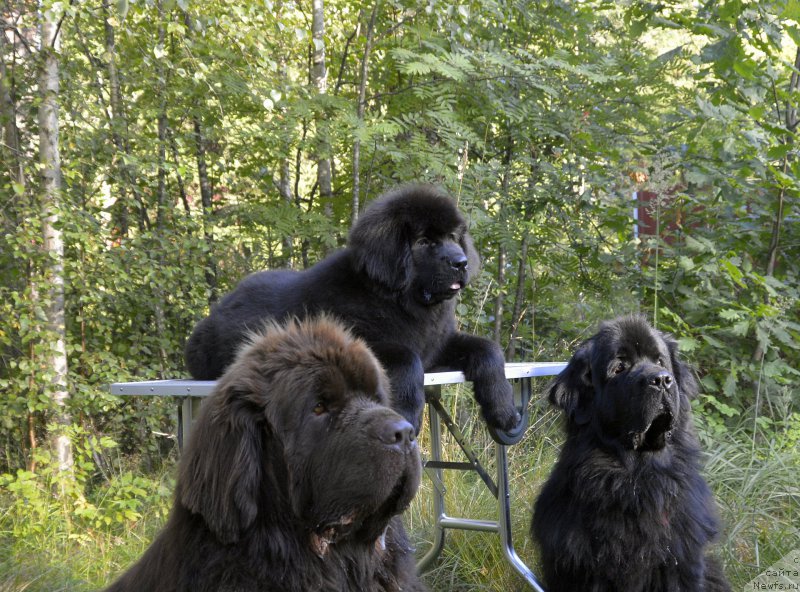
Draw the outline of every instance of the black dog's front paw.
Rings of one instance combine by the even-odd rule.
[[[520,424],[522,417],[514,402],[512,386],[506,379],[496,380],[476,381],[474,385],[475,397],[480,406],[484,419],[489,427],[508,432],[515,430]]]

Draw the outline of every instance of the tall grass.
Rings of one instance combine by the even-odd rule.
[[[713,436],[713,446],[707,447],[708,455],[705,471],[708,480],[717,495],[718,506],[725,528],[719,551],[731,580],[743,585],[795,548],[800,548],[800,453],[794,445],[784,446],[775,438],[763,438],[756,449],[752,445],[754,435],[741,427]],[[800,430],[800,424],[787,424],[786,430]]]
[[[55,476],[46,469],[36,473],[0,476],[0,592],[81,592],[100,589],[141,554],[164,521],[171,502],[175,458],[156,474],[133,477],[137,470],[118,470],[107,485],[81,484],[87,495],[77,492],[54,496]],[[715,551],[722,559],[734,589],[741,589],[748,581],[791,550],[800,547],[800,455],[795,444],[800,425],[788,421],[753,435],[752,417],[740,426],[711,430],[698,415],[698,424],[707,455],[705,474],[715,492],[725,530]],[[528,534],[532,503],[555,461],[562,440],[559,415],[542,403],[533,403],[529,430],[522,442],[508,449],[514,539],[517,553],[536,573],[538,569],[537,551]],[[447,531],[444,553],[424,578],[435,592],[482,591],[510,592],[527,589],[523,581],[504,560],[498,536],[487,532]],[[482,519],[496,519],[498,503],[475,474],[444,470],[448,515]],[[490,473],[494,473],[494,445],[477,416],[471,394],[467,388],[450,388],[444,399]],[[431,504],[432,482],[426,477],[415,501],[405,517],[420,557],[431,545],[433,515]],[[443,434],[443,453],[447,460],[464,461],[454,440]],[[429,438],[427,427],[419,437],[424,456],[428,456]]]

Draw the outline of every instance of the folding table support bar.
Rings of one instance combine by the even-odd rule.
[[[497,484],[490,476],[468,444],[461,431],[441,404],[441,385],[426,386],[426,397],[428,404],[430,443],[430,459],[425,462],[425,470],[433,482],[434,540],[429,550],[418,562],[417,567],[420,572],[428,571],[444,549],[446,529],[491,532],[499,534],[503,555],[510,564],[536,592],[545,592],[531,570],[518,556],[513,544],[511,517],[511,504],[508,477],[506,445],[495,441],[495,460],[497,475]],[[452,517],[447,515],[445,507],[445,492],[443,473],[444,469],[472,470],[478,473],[487,488],[498,501],[498,521],[491,521]],[[441,429],[443,423],[469,461],[467,464],[442,461]],[[530,376],[519,379],[520,404],[524,422],[527,423],[527,407],[531,391]]]

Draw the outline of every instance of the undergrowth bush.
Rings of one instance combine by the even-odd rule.
[[[109,438],[91,435],[82,430],[72,429],[70,434],[75,457],[74,472],[69,475],[61,471],[57,460],[42,448],[34,454],[36,470],[21,470],[0,475],[0,588],[4,592],[71,590],[95,590],[103,584],[109,572],[120,569],[139,555],[166,517],[171,503],[173,486],[172,463],[166,463],[161,471],[143,475],[137,467],[109,461],[118,444]]]

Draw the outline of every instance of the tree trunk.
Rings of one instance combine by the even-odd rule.
[[[316,122],[317,134],[317,181],[324,213],[329,218],[333,218],[332,189],[332,173],[330,155],[331,150],[329,134],[329,128],[324,109],[320,109]],[[312,66],[312,81],[320,95],[325,95],[327,91],[327,74],[325,52],[324,29],[324,9],[323,0],[313,0],[312,31],[312,39],[314,46]]]
[[[766,271],[766,276],[773,276],[776,266],[785,207],[786,189],[782,187],[777,198],[776,213],[773,223],[772,234],[768,252],[768,257]],[[794,63],[794,69],[791,74],[789,90],[789,101],[800,88],[800,52],[800,47],[797,47]],[[786,105],[784,126],[793,134],[798,125],[797,107],[789,103]],[[788,153],[784,158],[783,167],[783,173],[787,174],[789,163]],[[786,141],[791,143],[793,136],[789,136]]]
[[[495,302],[494,311],[494,333],[493,338],[496,343],[500,344],[502,337],[502,327],[505,304],[505,292],[503,288],[505,283],[506,249],[502,243],[498,246],[497,279],[499,289]],[[513,154],[513,139],[509,132],[504,152],[503,162],[504,168],[502,182],[502,194],[503,202],[508,202],[511,174],[511,161]],[[501,211],[504,209],[501,202]]]
[[[163,60],[158,60],[156,70],[157,87],[160,97],[157,121],[157,136],[158,140],[157,157],[158,166],[157,175],[157,202],[156,227],[161,232],[165,226],[165,218],[169,208],[166,183],[166,154],[167,132],[167,103],[168,71]],[[166,22],[167,16],[163,8],[163,2],[159,0],[156,4],[159,19],[158,32],[158,46],[166,52]]]
[[[184,210],[187,215],[191,213],[191,209],[189,203],[185,187],[185,183],[181,174],[179,166],[180,162],[177,144],[175,140],[174,132],[169,126],[167,129],[167,136],[169,141],[172,158],[172,163],[175,169],[176,179],[179,193]]]
[[[512,325],[506,355],[507,361],[513,361],[516,354],[516,345],[518,329],[522,319],[523,313],[522,307],[524,299],[524,291],[526,279],[526,273],[527,259],[530,241],[530,232],[526,232],[525,236],[523,237],[518,268],[517,281],[514,306],[512,316]]]
[[[53,404],[56,426],[53,431],[51,443],[62,473],[71,473],[73,466],[72,448],[66,429],[71,423],[71,417],[66,407],[68,398],[65,313],[64,274],[64,243],[61,229],[62,195],[61,169],[59,149],[59,100],[58,25],[51,10],[43,10],[41,29],[40,70],[39,88],[41,103],[38,111],[41,175],[41,201],[43,221],[43,248],[45,252],[45,266],[43,272],[43,282],[47,331],[52,342],[46,358],[50,379],[47,389]]]
[[[294,200],[291,185],[291,163],[287,154],[280,162],[280,167],[278,187],[280,196],[288,207],[294,207]],[[293,238],[291,235],[286,235],[281,238],[283,251],[282,258],[285,263],[285,267],[291,269],[294,267],[293,260],[294,249]]]
[[[369,61],[374,37],[374,29],[378,5],[377,0],[372,9],[366,32],[366,38],[364,52],[361,63],[359,90],[357,108],[357,124],[362,125],[366,106],[366,90],[368,78]],[[351,225],[355,225],[359,215],[360,203],[360,156],[361,142],[357,137],[354,141],[353,152],[353,193],[351,211]]]
[[[167,118],[166,109],[168,78],[168,72],[164,65],[164,60],[159,60],[155,73],[157,84],[157,90],[160,100],[157,121],[157,182],[155,230],[151,238],[153,255],[156,265],[161,266],[163,262],[163,255],[158,242],[165,237],[166,223],[170,208],[167,187],[166,152],[167,132]],[[167,324],[164,303],[166,299],[163,288],[160,283],[156,282],[152,285],[153,295],[153,310],[156,330],[158,334],[163,336],[167,334]],[[166,52],[166,23],[167,15],[164,10],[162,1],[158,0],[156,4],[158,19],[158,46]],[[161,371],[165,372],[169,365],[169,356],[163,344],[165,340],[159,340],[159,357],[161,364]]]
[[[6,34],[0,34],[0,121],[3,125],[3,135],[0,144],[0,154],[3,154],[3,161],[7,166],[9,177],[19,186],[14,190],[22,194],[26,184],[23,163],[21,156],[19,133],[16,121],[16,110],[12,96],[11,79],[8,75],[5,62],[6,42]]]
[[[119,188],[119,197],[112,208],[113,224],[116,233],[121,237],[127,236],[129,229],[127,194],[129,189],[134,192],[136,185],[132,182],[133,176],[123,156],[129,154],[127,143],[123,138],[123,131],[127,137],[127,122],[124,114],[119,76],[116,64],[116,52],[115,31],[109,20],[112,9],[110,5],[110,0],[103,0],[102,7],[104,23],[106,57],[106,70],[109,80],[110,114],[110,127],[112,135],[112,140],[118,153],[118,157],[122,162],[119,167],[121,179],[117,184]],[[145,226],[145,220],[146,216],[142,215],[143,207],[140,202],[140,218],[139,222],[140,230]]]
[[[501,344],[502,334],[502,330],[504,310],[504,299],[505,273],[506,251],[501,244],[498,248],[497,273],[496,279],[500,288],[496,297],[494,307],[494,324],[493,339],[497,344]]]
[[[782,228],[785,211],[786,189],[782,186],[777,196],[775,216],[773,220],[771,238],[767,254],[766,276],[773,277],[777,263]],[[787,101],[784,125],[787,131],[791,132],[786,141],[792,142],[793,135],[799,124],[796,106]],[[797,47],[794,65],[794,69],[791,75],[789,89],[789,102],[800,87],[800,47]],[[762,361],[765,352],[758,342],[752,358],[757,362]],[[789,157],[787,153],[783,161],[783,173],[788,175],[789,163]]]
[[[296,123],[286,115],[286,106],[281,106],[282,119],[283,123],[281,127],[283,136],[281,140],[282,148],[279,170],[278,189],[281,198],[287,207],[291,208],[295,206],[294,200],[295,196],[292,190],[292,180],[291,171],[292,163],[290,155],[292,148],[291,140]],[[294,241],[292,235],[284,235],[281,239],[283,265],[290,269],[294,267]],[[289,80],[287,61],[287,56],[285,52],[280,52],[278,59],[278,79],[283,80]],[[278,0],[275,4],[276,18],[280,20],[283,16],[284,6],[282,0]]]
[[[209,292],[209,304],[215,303],[217,296],[217,271],[214,259],[213,214],[213,191],[211,181],[208,173],[205,141],[199,116],[195,115],[193,119],[196,151],[196,155],[203,213],[203,231],[205,243],[209,253],[205,268],[205,277]]]

